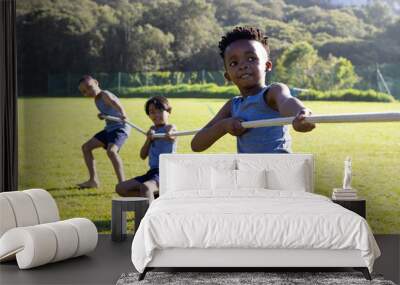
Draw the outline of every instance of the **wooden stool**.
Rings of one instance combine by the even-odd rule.
[[[135,211],[135,228],[134,232],[136,232],[138,227],[148,208],[149,204],[148,198],[140,197],[116,197],[112,199],[112,207],[111,230],[111,236],[113,241],[121,241],[125,240],[127,236],[126,231],[126,211]]]

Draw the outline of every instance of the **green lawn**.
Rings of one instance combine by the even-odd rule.
[[[103,127],[104,122],[97,119],[97,111],[92,100],[85,98],[21,98],[19,102],[19,189],[34,188],[48,189],[57,201],[62,219],[79,216],[89,218],[95,222],[101,232],[109,232],[111,204],[116,177],[104,150],[98,149],[94,153],[101,182],[101,188],[94,190],[78,190],[74,185],[87,179],[87,173],[81,153],[81,145]],[[359,124],[321,124],[309,134],[291,132],[293,137],[293,151],[299,153],[314,153],[316,162],[316,193],[329,196],[333,187],[340,187],[342,179],[343,161],[349,154],[353,160],[353,186],[359,190],[359,194],[367,199],[367,210],[368,220],[375,233],[400,233],[400,123],[361,123]],[[178,126],[179,130],[188,130],[202,127],[222,105],[227,100],[213,99],[170,99],[173,108],[170,121]],[[305,102],[316,114],[357,112],[400,111],[400,103]],[[120,152],[124,162],[126,176],[130,178],[144,173],[147,168],[147,161],[142,161],[139,157],[139,151],[145,137],[133,131],[131,136]],[[146,129],[152,124],[143,111],[145,99],[121,99],[131,121]],[[236,153],[235,139],[227,135],[206,152],[211,153]],[[179,138],[178,153],[190,153],[191,136]]]

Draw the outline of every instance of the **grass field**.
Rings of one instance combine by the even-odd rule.
[[[94,152],[97,163],[97,167],[102,184],[99,189],[79,190],[74,185],[87,179],[87,172],[81,153],[81,145],[103,127],[104,122],[97,119],[93,100],[85,98],[20,98],[19,106],[19,189],[42,188],[49,190],[57,202],[62,219],[79,216],[89,218],[95,222],[100,232],[109,232],[111,205],[111,198],[114,194],[114,186],[117,181],[111,164],[103,150],[99,149]],[[359,194],[367,199],[367,210],[368,220],[375,233],[400,233],[400,125],[396,123],[343,124],[320,125],[310,133],[306,134],[291,132],[293,139],[293,151],[297,153],[314,153],[316,162],[316,193],[329,196],[333,187],[340,187],[342,182],[343,168],[343,161],[349,154],[353,160],[353,186],[359,190]],[[170,99],[173,108],[170,122],[176,124],[180,130],[188,130],[202,127],[222,105],[227,99]],[[329,113],[400,111],[400,103],[305,102],[316,114]],[[139,157],[139,151],[145,137],[133,131],[131,136],[120,152],[124,162],[125,172],[128,178],[142,174],[147,168],[147,161],[142,161]],[[121,99],[131,121],[146,129],[151,125],[143,109],[145,99]],[[236,153],[235,139],[227,135],[206,152],[211,153]],[[178,153],[190,153],[190,137],[180,137],[178,144]]]

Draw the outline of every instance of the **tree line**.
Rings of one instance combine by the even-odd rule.
[[[222,70],[223,66],[218,53],[218,41],[225,32],[240,24],[260,27],[269,37],[272,58],[275,68],[272,78],[301,87],[322,89],[351,87],[362,80],[355,74],[353,66],[400,62],[400,22],[397,8],[400,1],[371,1],[370,5],[357,7],[341,7],[333,5],[329,1],[261,0],[159,0],[155,1],[139,0],[17,0],[18,75],[20,88],[23,94],[46,94],[48,74],[107,72],[124,72]]]

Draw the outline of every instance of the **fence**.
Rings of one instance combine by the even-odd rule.
[[[361,89],[372,89],[381,92],[388,93],[387,88],[390,92],[390,94],[398,100],[400,100],[400,75],[399,64],[383,64],[377,65],[364,66],[355,67],[356,73],[363,79],[354,87]]]
[[[103,89],[120,90],[125,87],[158,86],[163,85],[196,84],[213,83],[219,86],[223,86],[228,84],[224,77],[224,71],[208,71],[203,70],[199,71],[182,72],[178,71],[143,72],[125,73],[120,72],[112,73],[96,73],[90,74],[99,81]],[[360,82],[356,84],[355,88],[363,90],[372,89],[378,91],[387,93],[386,87],[389,89],[391,94],[398,100],[400,100],[400,71],[397,64],[386,64],[377,66],[376,64],[369,66],[360,66],[356,67],[356,72],[361,78]],[[49,74],[47,80],[47,96],[79,96],[77,85],[82,74],[65,73],[67,74]],[[280,79],[275,77],[273,73],[269,73],[267,76],[267,82],[276,81]]]
[[[162,85],[193,84],[198,84],[213,83],[220,86],[226,85],[227,83],[224,77],[224,71],[203,71],[179,72],[168,71],[158,72],[146,72],[124,73],[120,72],[114,73],[96,73],[90,74],[99,81],[102,89],[108,89],[119,90],[124,87],[130,87],[153,86]],[[65,74],[48,74],[48,95],[53,96],[71,96],[78,95],[77,83],[82,76],[82,74],[74,74],[69,73]]]

